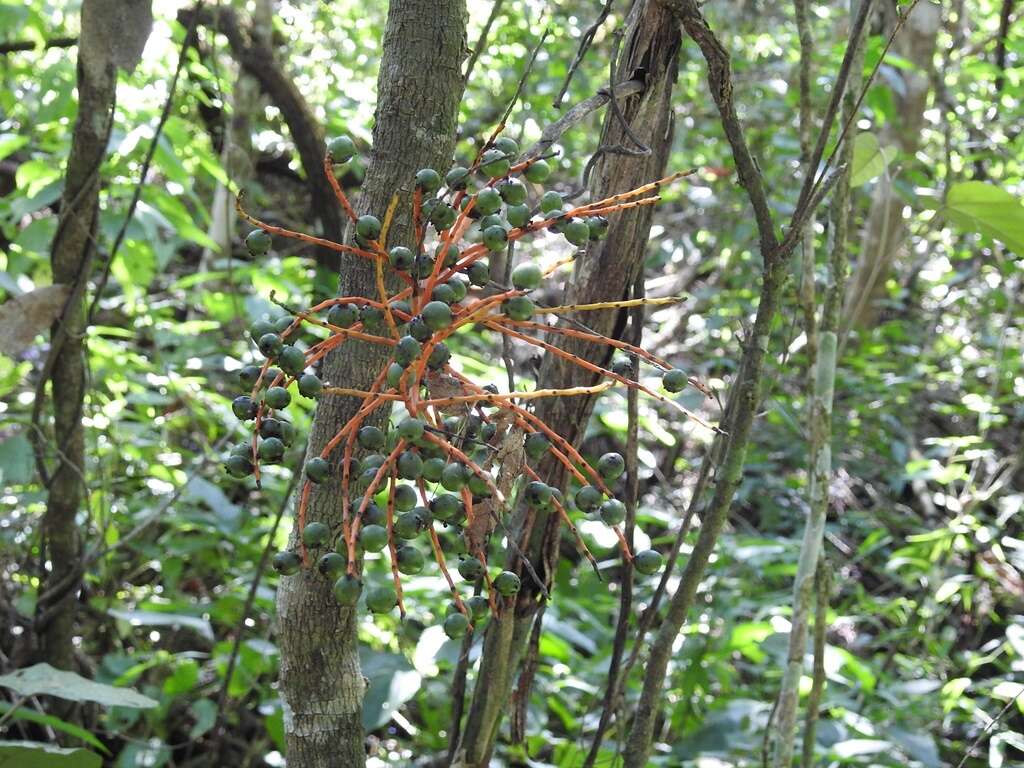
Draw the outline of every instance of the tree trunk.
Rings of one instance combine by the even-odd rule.
[[[51,251],[53,283],[71,286],[70,296],[51,333],[51,358],[48,362],[52,387],[54,439],[58,459],[49,481],[47,507],[43,522],[43,545],[49,568],[42,581],[36,615],[36,629],[40,635],[42,658],[56,668],[72,668],[76,600],[80,579],[77,575],[83,545],[76,521],[85,488],[84,432],[81,420],[86,388],[86,315],[84,296],[93,258],[100,188],[99,170],[105,157],[114,115],[118,67],[131,70],[139,60],[153,20],[149,0],[84,0],[82,7],[77,77],[78,109],[71,145],[57,229]]]
[[[597,199],[628,190],[663,176],[672,142],[672,91],[677,75],[681,33],[677,22],[661,2],[633,3],[617,68],[617,82],[643,77],[644,91],[622,102],[623,117],[633,133],[653,151],[645,156],[604,153],[596,164],[591,177],[591,198]],[[489,765],[502,715],[506,711],[515,672],[523,653],[540,600],[539,588],[524,574],[515,611],[492,619],[486,631],[483,653],[459,757],[465,765],[480,768]],[[585,303],[628,298],[644,262],[653,209],[642,207],[613,215],[607,240],[576,261],[576,273],[567,288],[566,303]],[[573,444],[579,445],[595,403],[591,396],[540,400],[536,414]],[[561,530],[559,515],[538,512],[525,553],[549,589],[557,566]],[[571,387],[593,384],[597,377],[553,355],[545,355],[537,388]],[[578,318],[598,332],[617,339],[626,325],[626,311],[594,313]],[[609,106],[600,145],[635,147]],[[574,354],[598,364],[608,365],[611,348],[568,340],[560,345]],[[564,489],[567,479],[562,466],[554,461],[543,464],[540,473],[550,485]]]
[[[395,0],[390,6],[384,35],[372,153],[358,210],[382,217],[394,192],[402,197],[387,243],[412,245],[409,207],[415,171],[425,166],[447,169],[453,153],[458,110],[464,88],[460,68],[465,47],[466,11],[465,0]],[[285,711],[285,726],[288,764],[304,768],[353,768],[364,765],[365,755],[361,718],[364,683],[359,666],[355,610],[338,608],[329,582],[315,572],[304,571],[281,580],[278,592],[278,637],[281,654],[281,690]],[[365,390],[388,358],[384,347],[350,341],[326,359],[320,374],[328,383]],[[308,452],[315,454],[359,408],[357,399],[325,396],[319,400],[311,431]],[[319,520],[333,526],[341,522],[340,483],[317,485],[308,508],[308,520]],[[341,293],[348,295],[376,295],[373,266],[353,257],[342,262]]]

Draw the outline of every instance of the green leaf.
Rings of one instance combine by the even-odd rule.
[[[28,143],[28,136],[9,133],[0,134],[0,159],[5,158]]]
[[[875,135],[871,133],[861,133],[854,138],[853,155],[850,171],[850,186],[859,186],[878,177],[884,173],[888,164],[887,150],[881,147]]]
[[[0,484],[7,485],[25,484],[31,481],[34,473],[34,466],[31,443],[24,435],[16,435],[0,442]]]
[[[30,667],[17,670],[11,674],[0,676],[0,685],[11,689],[21,696],[29,696],[39,694],[46,694],[73,701],[91,701],[106,706],[118,706],[138,708],[150,708],[158,706],[158,702],[132,689],[120,688],[91,681],[75,673],[56,669],[48,664],[42,663]]]
[[[68,722],[54,715],[49,715],[27,707],[22,706],[15,710],[9,719],[21,720],[51,727],[55,730],[63,732],[73,736],[109,755],[109,751],[99,739],[89,731],[77,725]],[[12,709],[12,705],[6,702],[0,702],[0,715],[6,713]]]
[[[373,652],[367,649],[360,649],[361,665],[363,674],[369,681],[363,704],[363,726],[368,731],[377,729],[389,722],[396,711],[420,690],[422,679],[403,656],[397,654]]]
[[[970,181],[951,185],[943,211],[947,218],[964,232],[976,232],[1000,241],[1019,256],[1024,256],[1024,206],[1019,199],[997,186],[982,181]]]
[[[115,617],[123,620],[134,626],[167,626],[176,627],[181,626],[193,629],[211,642],[214,638],[213,630],[209,622],[202,618],[181,614],[165,613],[158,611],[109,609],[108,613]]]
[[[0,741],[0,768],[100,768],[102,762],[99,754],[80,748],[63,748],[43,743],[27,741]]]

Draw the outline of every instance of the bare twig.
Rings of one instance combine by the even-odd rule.
[[[576,72],[591,44],[597,32],[609,15],[615,0],[606,0],[597,18],[582,34],[578,48],[559,93],[553,101],[553,107],[557,109],[561,108],[564,97]]]
[[[486,48],[491,27],[501,11],[504,0],[494,0],[490,13],[482,28],[476,43],[473,48],[469,59],[467,62],[463,77],[464,81],[468,83],[479,57]]]

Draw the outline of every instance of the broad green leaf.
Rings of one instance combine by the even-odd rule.
[[[368,731],[377,729],[389,722],[396,711],[419,691],[422,679],[403,656],[396,654],[375,652],[364,648],[360,648],[361,665],[363,674],[369,681],[363,704],[363,726]]]
[[[994,184],[978,181],[970,181],[951,185],[943,211],[948,219],[965,232],[976,232],[998,240],[1019,256],[1024,256],[1024,206],[1019,199]]]
[[[58,731],[64,732],[77,738],[109,755],[109,750],[95,735],[80,726],[68,722],[54,715],[49,715],[22,705],[9,717],[14,720],[22,720],[48,726]],[[0,702],[0,715],[5,715],[13,706],[6,702]]]
[[[214,634],[209,622],[199,617],[172,613],[165,613],[158,611],[109,609],[108,613],[115,617],[123,620],[134,626],[166,626],[177,627],[181,626],[193,629],[209,640],[214,640]]]
[[[850,185],[859,186],[878,177],[885,172],[888,162],[887,150],[880,145],[875,135],[871,133],[861,133],[854,138],[853,155],[850,170]]]
[[[23,484],[31,481],[34,473],[33,453],[30,441],[23,435],[15,435],[0,442],[0,483],[7,485]]]
[[[28,136],[9,133],[0,134],[0,159],[3,159],[27,144],[29,140]]]
[[[132,689],[120,688],[91,681],[75,673],[56,669],[48,664],[41,663],[0,677],[0,686],[12,689],[21,696],[29,696],[39,694],[46,694],[73,701],[91,701],[106,706],[117,706],[139,708],[149,708],[158,706],[158,702]]]
[[[96,753],[80,748],[63,748],[44,743],[25,741],[0,742],[0,768],[99,768],[102,763],[101,757]]]

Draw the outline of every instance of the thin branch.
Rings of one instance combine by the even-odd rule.
[[[473,48],[469,59],[467,62],[463,77],[464,81],[468,83],[470,79],[474,68],[480,56],[487,46],[490,30],[501,10],[504,0],[494,0],[490,13],[481,31],[477,41]]]
[[[606,0],[605,4],[596,19],[582,34],[578,48],[561,88],[553,103],[554,109],[560,109],[571,82],[577,70],[590,47],[597,32],[609,15],[615,0]]]

